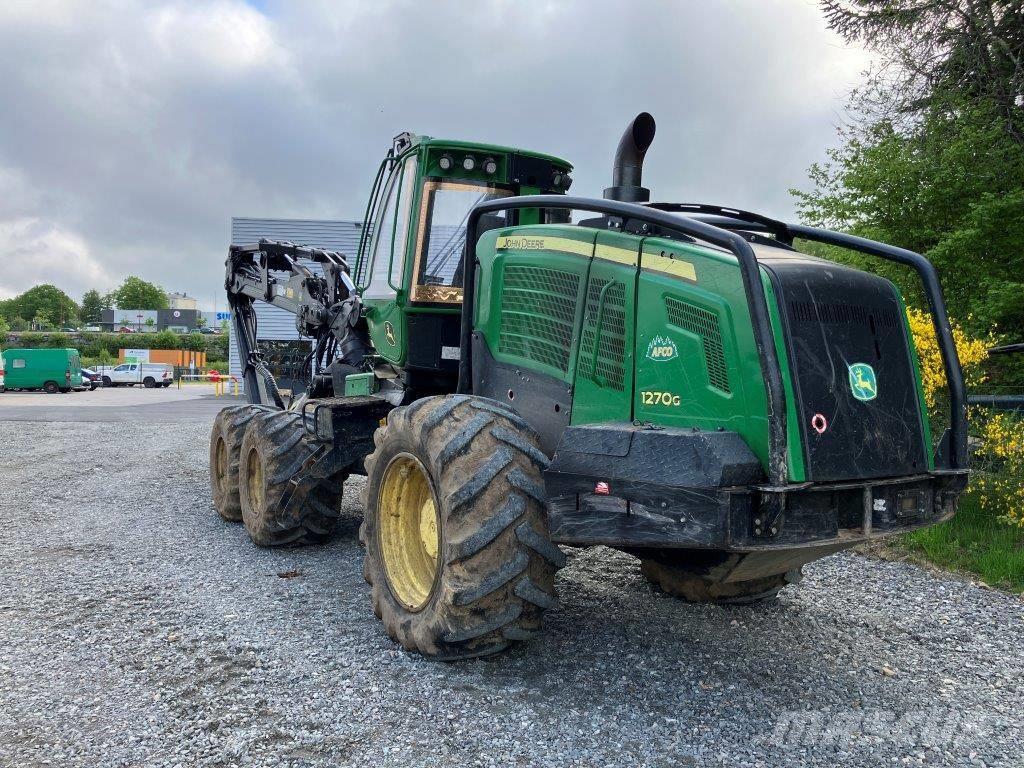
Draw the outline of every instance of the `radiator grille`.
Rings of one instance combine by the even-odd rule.
[[[625,317],[625,290],[622,282],[597,279],[592,279],[588,289],[586,315],[582,337],[580,371],[597,385],[623,391],[625,376],[624,364],[626,336]]]
[[[789,302],[790,317],[793,321],[800,322],[835,323],[870,326],[872,321],[880,327],[895,328],[900,324],[897,312],[890,307],[867,307],[846,303],[818,303],[810,301],[794,301]]]
[[[709,384],[726,393],[731,392],[719,319],[714,313],[668,296],[665,301],[668,319],[671,324],[700,337],[702,342]]]
[[[580,279],[578,274],[548,268],[525,265],[509,265],[504,269],[501,311],[501,329],[499,335],[499,351],[548,365],[567,373]]]

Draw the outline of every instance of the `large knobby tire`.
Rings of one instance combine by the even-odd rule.
[[[371,586],[374,612],[382,620],[388,635],[407,649],[433,659],[448,660],[489,655],[540,632],[542,612],[556,602],[554,575],[566,558],[549,540],[542,470],[548,464],[531,426],[504,405],[484,398],[456,395],[426,398],[390,411],[386,423],[374,433],[375,452],[365,459],[367,478],[362,500],[365,515],[359,538],[366,548],[364,576]],[[403,494],[412,498],[405,505],[419,515],[423,541],[433,533],[435,544],[418,554],[396,551],[394,535]],[[414,600],[402,586],[404,559],[414,561],[429,558],[433,548],[432,575]],[[419,473],[427,480],[418,493],[409,479]]]
[[[803,576],[799,568],[783,573],[744,581],[730,582],[714,582],[683,564],[675,564],[663,558],[657,559],[641,558],[641,574],[649,581],[667,594],[689,602],[728,605],[754,604],[773,600],[785,586],[799,582]]]
[[[243,436],[246,428],[252,419],[261,414],[272,413],[278,409],[267,406],[249,404],[224,408],[216,416],[211,433],[209,461],[212,496],[215,509],[222,518],[229,521],[241,521],[242,517],[239,496],[239,461]]]
[[[242,440],[239,462],[239,497],[242,520],[253,542],[260,547],[294,546],[321,542],[329,538],[336,527],[340,513],[343,477],[332,478],[311,491],[294,515],[287,515],[281,505],[290,480],[316,449],[304,428],[301,414],[291,411],[275,411],[255,416],[247,426]]]

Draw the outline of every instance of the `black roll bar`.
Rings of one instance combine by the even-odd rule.
[[[461,320],[460,359],[458,393],[472,392],[471,334],[476,282],[476,247],[478,224],[483,215],[500,211],[535,208],[585,211],[644,222],[706,241],[727,249],[735,255],[738,261],[753,327],[753,333],[766,386],[769,435],[769,451],[768,472],[770,485],[781,490],[787,485],[786,407],[781,371],[770,323],[769,311],[755,254],[749,243],[740,235],[703,223],[631,203],[554,195],[538,195],[496,199],[477,204],[469,213],[463,263],[463,308]]]
[[[915,252],[852,235],[803,225],[788,225],[789,231],[793,237],[819,242],[860,252],[912,267],[921,278],[932,317],[950,393],[950,433],[949,469],[959,470],[968,468],[967,398],[962,369],[956,349],[938,275],[933,265],[923,256]]]
[[[912,267],[921,278],[931,313],[950,392],[950,448],[945,469],[960,471],[968,467],[967,428],[967,401],[963,375],[952,334],[940,283],[934,266],[923,256],[908,250],[847,234],[798,224],[789,224],[758,214],[720,206],[692,203],[657,203],[647,206],[615,201],[553,195],[539,195],[492,200],[475,205],[468,218],[463,270],[464,299],[461,320],[460,358],[458,393],[472,392],[472,327],[476,285],[476,248],[478,223],[483,215],[504,210],[535,208],[587,211],[650,224],[726,248],[736,256],[750,313],[754,338],[765,383],[769,426],[769,486],[761,490],[783,491],[787,483],[786,403],[779,360],[775,348],[768,307],[755,254],[744,236],[732,230],[742,230],[745,221],[763,227],[786,245],[799,238],[850,249]],[[672,214],[668,211],[723,216],[731,220],[728,228]]]
[[[864,253],[911,267],[917,272],[922,282],[930,309],[950,392],[950,433],[949,469],[957,470],[968,468],[967,399],[962,370],[951,331],[940,282],[935,268],[924,256],[906,249],[839,232],[797,224],[790,224],[748,211],[703,203],[651,203],[649,207],[693,215],[703,215],[719,218],[712,225],[731,231],[744,231],[757,230],[769,232],[785,245],[791,246],[795,237],[805,239]]]

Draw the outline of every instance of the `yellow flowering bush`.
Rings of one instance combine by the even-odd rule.
[[[969,412],[973,469],[971,487],[977,494],[982,508],[999,514],[1003,519],[1024,527],[1024,419],[1014,415],[973,407]],[[917,309],[908,309],[908,321],[919,357],[925,401],[933,421],[943,421],[948,417],[943,411],[946,388],[944,369],[930,315]],[[987,356],[987,349],[998,342],[993,333],[982,339],[970,338],[957,323],[951,323],[955,343],[968,387],[972,388],[985,382],[986,378],[982,365]]]
[[[945,371],[933,325],[931,316],[923,311],[911,308],[907,310],[909,325],[919,357],[925,399],[929,411],[934,411],[947,385]],[[957,323],[951,321],[951,326],[955,343],[967,386],[971,387],[983,383],[986,377],[981,365],[987,356],[987,349],[997,343],[993,335],[983,339],[971,339]]]

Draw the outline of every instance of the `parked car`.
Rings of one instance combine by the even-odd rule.
[[[101,332],[102,329],[98,326],[94,325],[88,325],[83,328],[82,331],[87,332]]]
[[[198,327],[191,330],[190,333],[195,333],[207,335],[217,334],[221,333],[219,329],[206,326],[202,327]]]
[[[13,348],[2,351],[5,387],[10,389],[33,390],[41,389],[50,394],[69,391],[82,385],[80,358],[78,350],[67,348],[48,349],[50,348],[26,349]]]
[[[5,382],[5,374],[3,357],[0,355],[0,393],[4,393],[6,389]]]
[[[125,334],[136,333],[136,329],[131,328],[127,326],[121,326],[117,332]]]
[[[173,380],[173,367],[167,364],[133,363],[124,363],[117,366],[111,367],[107,366],[98,368],[104,386],[116,386],[141,384],[147,388],[151,388],[160,386],[169,387]]]
[[[99,372],[86,368],[82,368],[81,373],[83,382],[83,386],[91,391],[95,389],[102,384],[102,378]]]

